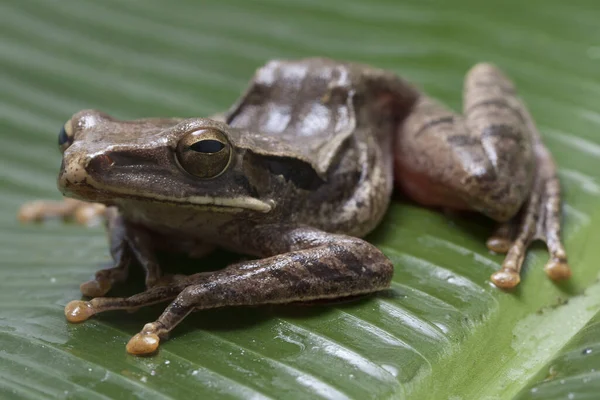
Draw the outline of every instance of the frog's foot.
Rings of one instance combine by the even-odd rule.
[[[94,279],[84,282],[80,285],[80,292],[85,296],[93,298],[102,296],[109,292],[112,287],[113,283],[111,279],[107,279],[107,277],[103,276],[96,276]]]
[[[201,276],[209,275],[211,273],[204,273],[191,276],[181,275],[165,275],[157,280],[152,288],[130,297],[124,298],[97,297],[88,301],[76,300],[69,302],[64,309],[66,319],[72,323],[80,323],[99,313],[112,310],[126,310],[132,312],[142,307],[170,300],[178,296],[189,284],[188,279],[197,279]],[[127,345],[127,350],[130,354],[141,355],[147,355],[155,352],[158,348],[160,340],[167,337],[168,331],[158,322],[146,324],[142,331],[131,339]],[[82,285],[94,290],[98,287],[104,288],[108,280],[113,279],[123,271],[116,268],[99,271],[96,279]]]
[[[84,296],[93,297],[98,297],[103,296],[110,291],[114,284],[124,282],[128,276],[128,263],[123,263],[122,265],[118,265],[114,267],[97,271],[93,280],[82,283],[80,286],[80,291]]]
[[[158,350],[160,339],[167,336],[168,332],[161,323],[157,321],[158,322],[149,323],[145,325],[141,332],[133,336],[126,345],[126,350],[129,354],[136,355],[150,355]]]
[[[181,275],[177,275],[172,279],[168,278],[164,282],[158,281],[165,285],[158,285],[142,293],[126,298],[120,298],[98,297],[88,301],[75,300],[67,304],[65,308],[65,315],[67,320],[72,323],[79,323],[88,319],[98,313],[111,310],[123,310],[134,311],[142,307],[170,300],[176,297],[181,293],[187,284]],[[139,355],[148,355],[153,353],[158,349],[160,338],[166,338],[168,331],[162,328],[161,323],[157,321],[146,325],[142,331],[131,339],[127,345],[126,349],[130,354]]]
[[[512,289],[520,283],[520,272],[528,248],[534,240],[539,239],[546,242],[550,255],[550,259],[544,267],[546,273],[553,281],[561,281],[570,278],[571,270],[567,262],[567,256],[560,238],[560,185],[551,159],[544,157],[539,161],[539,171],[534,184],[532,194],[521,213],[515,219],[501,225],[487,242],[488,248],[493,251],[507,254],[501,269],[491,276],[492,282],[497,286],[504,289]],[[516,227],[516,237],[512,234]],[[514,241],[510,240],[514,237]]]
[[[65,308],[64,312],[66,317],[69,322],[76,323],[82,322],[88,319],[96,313],[92,304],[88,301],[75,300],[68,303]]]
[[[78,200],[67,198],[62,201],[35,201],[24,204],[20,209],[18,213],[18,219],[22,222],[39,222],[45,219],[54,218],[71,219],[80,224],[85,225],[89,225],[93,223],[101,217],[105,215],[105,211],[106,207],[102,204],[85,202]]]
[[[65,308],[65,315],[68,321],[76,323],[85,321],[97,313],[113,310],[123,310],[134,311],[142,307],[170,300],[174,298],[186,287],[187,283],[183,280],[178,283],[174,283],[168,286],[156,286],[146,291],[126,298],[114,297],[96,297],[88,301],[76,300],[69,302]],[[95,283],[89,285],[94,287]],[[110,268],[108,271],[115,270]]]
[[[509,221],[500,224],[494,232],[488,239],[486,243],[488,249],[496,253],[505,254],[509,251],[511,246],[514,239],[516,229],[518,220],[514,218]]]

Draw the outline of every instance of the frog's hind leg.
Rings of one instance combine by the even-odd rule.
[[[517,227],[517,236],[508,249],[501,270],[493,274],[491,278],[494,284],[502,288],[513,288],[519,283],[521,268],[528,248],[534,239],[546,242],[550,255],[550,259],[544,267],[545,272],[552,280],[557,281],[568,279],[571,275],[571,270],[568,264],[566,253],[560,237],[561,228],[560,209],[560,187],[554,163],[549,153],[540,141],[537,155],[538,163],[536,175],[531,195],[520,214],[508,223]],[[497,250],[493,247],[488,239],[488,247],[493,251]]]
[[[560,207],[561,203],[560,186],[555,165],[551,155],[543,143],[538,130],[525,104],[517,97],[514,85],[499,69],[489,64],[478,64],[466,75],[465,84],[464,113],[469,129],[482,131],[482,143],[490,155],[501,161],[506,152],[505,143],[512,142],[518,145],[519,155],[532,154],[534,158],[531,189],[527,192],[518,191],[527,196],[519,213],[501,225],[487,243],[489,248],[494,251],[508,250],[501,270],[492,275],[491,279],[495,285],[504,288],[514,288],[520,281],[520,272],[528,248],[534,240],[541,240],[547,243],[551,258],[544,268],[547,275],[555,281],[567,279],[571,276],[571,271],[567,263],[567,257],[560,239],[561,222],[560,217]],[[497,142],[486,142],[485,136],[498,136]],[[514,179],[512,173],[505,178]],[[489,148],[493,145],[494,149],[490,153]],[[528,155],[524,161],[528,162],[530,158]],[[512,237],[513,242],[506,247]]]
[[[555,281],[567,279],[571,276],[566,254],[560,238],[561,223],[560,214],[561,200],[560,187],[555,164],[551,155],[543,143],[539,132],[525,104],[518,98],[513,84],[500,70],[489,64],[480,64],[472,68],[465,81],[464,114],[470,129],[482,131],[482,144],[489,147],[492,143],[486,143],[484,136],[498,136],[498,140],[494,145],[494,150],[490,154],[501,159],[506,150],[501,138],[519,145],[521,158],[526,152],[532,154],[534,158],[531,189],[526,192],[518,191],[527,196],[519,213],[500,226],[487,243],[491,251],[508,252],[501,270],[493,274],[491,279],[494,284],[502,288],[514,288],[520,281],[520,272],[528,248],[535,239],[546,242],[551,257],[544,269],[548,276]],[[513,173],[506,177],[513,180]],[[525,163],[531,158],[527,156]]]
[[[553,160],[545,146],[524,103],[518,98],[513,84],[500,70],[489,64],[478,64],[469,71],[465,80],[464,115],[454,113],[439,103],[425,96],[419,99],[401,126],[395,145],[395,177],[406,194],[421,204],[458,209],[471,209],[482,213],[502,223],[487,243],[491,250],[508,253],[500,271],[492,276],[492,281],[499,287],[512,288],[520,282],[519,274],[527,249],[533,240],[542,239],[548,244],[551,258],[545,270],[553,280],[567,279],[570,274],[560,236],[560,190]]]

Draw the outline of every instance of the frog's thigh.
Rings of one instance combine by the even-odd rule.
[[[490,70],[486,65],[478,65],[469,72],[465,81],[464,116],[457,115],[436,101],[426,97],[422,97],[402,125],[397,137],[395,149],[396,168],[395,172],[398,183],[410,197],[422,204],[459,209],[473,209],[499,221],[507,221],[517,213],[529,195],[533,180],[535,160],[532,135],[525,123],[521,110],[521,104],[514,94],[511,83],[495,69]]]
[[[465,174],[457,162],[456,147],[449,138],[453,137],[465,130],[464,123],[460,117],[433,100],[428,98],[421,98],[414,107],[411,113],[400,127],[395,141],[394,156],[394,175],[396,183],[403,191],[407,195],[415,201],[426,206],[438,206],[462,210],[471,208],[465,199],[458,183]]]

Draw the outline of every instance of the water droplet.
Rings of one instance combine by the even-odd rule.
[[[151,370],[150,374],[152,375],[150,376],[155,376],[156,375],[156,371],[155,370]]]
[[[191,374],[194,375],[192,376],[198,375],[199,371],[197,370],[193,370]]]
[[[171,364],[170,363],[170,361],[169,360],[165,360],[164,364],[167,365]]]
[[[91,372],[92,372],[92,368],[88,368],[88,371]]]
[[[50,280],[51,283],[55,283],[56,282],[56,278],[55,277],[51,277]]]
[[[591,354],[593,350],[591,348],[587,348],[583,350],[582,353],[584,355],[586,355]]]
[[[147,378],[146,376],[142,376],[140,379],[141,382],[145,383],[147,382]]]

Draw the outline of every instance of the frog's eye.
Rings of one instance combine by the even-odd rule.
[[[58,140],[58,145],[62,153],[72,144],[73,140],[73,130],[71,124],[71,120],[68,120],[63,126],[59,133]]]
[[[208,179],[217,177],[227,169],[231,159],[231,150],[229,142],[224,133],[217,129],[211,128],[206,128],[191,132],[182,138],[178,144],[177,149],[177,158],[182,167],[189,173],[200,178]]]
[[[218,153],[220,151],[225,147],[225,144],[220,141],[211,139],[204,139],[206,140],[201,140],[197,142],[190,146],[190,149],[196,152],[210,154]]]

